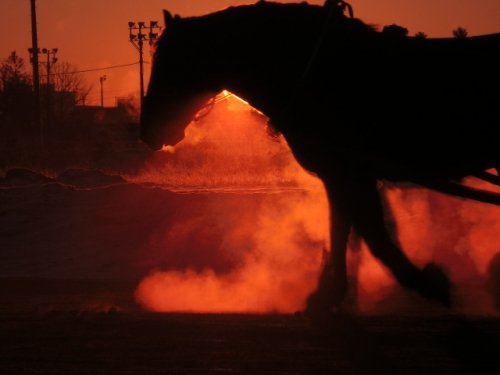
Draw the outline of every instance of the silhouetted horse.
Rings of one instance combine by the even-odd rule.
[[[497,183],[498,177],[485,170],[500,166],[497,130],[500,118],[500,34],[462,39],[421,39],[380,32],[358,20],[320,6],[259,2],[253,5],[234,7],[201,17],[185,18],[173,17],[165,10],[166,29],[157,44],[147,96],[144,101],[141,122],[141,138],[154,149],[178,143],[184,136],[184,129],[202,107],[221,90],[226,89],[238,95],[268,116],[273,127],[284,135],[295,157],[301,165],[321,178],[327,190],[331,214],[331,251],[316,291],[308,300],[309,310],[327,310],[340,304],[346,293],[346,245],[351,229],[365,240],[371,251],[393,274],[400,284],[416,291],[422,296],[450,304],[450,282],[438,267],[431,265],[421,270],[410,262],[385,227],[377,180],[406,181],[451,194],[497,204],[499,196],[460,185],[461,178],[474,175]]]

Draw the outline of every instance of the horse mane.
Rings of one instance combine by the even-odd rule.
[[[363,35],[376,32],[376,27],[368,24],[357,18],[352,18],[342,15],[331,17],[330,10],[325,6],[310,4],[306,2],[294,3],[282,3],[260,0],[253,4],[234,6],[200,16],[182,17],[177,15],[165,21],[166,26],[156,46],[160,48],[165,42],[165,36],[169,34],[169,30],[184,26],[194,29],[202,27],[207,24],[220,25],[226,29],[233,27],[236,28],[242,25],[249,25],[248,30],[254,30],[257,34],[260,28],[269,20],[271,28],[277,30],[291,23],[300,31],[307,33],[309,28],[313,28],[316,33],[320,32],[325,26]],[[253,23],[256,19],[260,20],[257,24]]]

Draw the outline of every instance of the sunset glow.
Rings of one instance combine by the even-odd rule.
[[[500,120],[500,0],[0,0],[0,243],[0,374],[385,374],[500,374],[500,165],[497,126]]]
[[[247,0],[173,0],[166,2],[162,0],[150,0],[142,2],[115,0],[38,0],[38,4],[40,45],[44,48],[59,47],[59,61],[68,61],[82,70],[110,67],[138,62],[137,52],[128,41],[127,21],[156,20],[164,27],[162,9],[167,8],[174,14],[178,14],[184,17],[201,15],[223,9],[229,6],[253,3]],[[500,32],[500,3],[496,0],[482,0],[472,1],[460,0],[422,1],[418,2],[394,0],[375,1],[369,0],[351,0],[355,15],[368,23],[379,27],[394,23],[407,27],[411,34],[421,31],[432,37],[440,37],[451,36],[451,31],[459,26],[465,27],[471,35]],[[31,44],[29,9],[29,1],[3,0],[0,3],[0,31],[9,37],[4,39],[0,47],[0,57],[4,58],[14,50],[29,64],[27,49]],[[115,105],[115,98],[132,94],[137,96],[139,89],[139,78],[138,65],[84,73],[85,78],[93,88],[88,99],[88,104],[98,104],[100,99],[99,90],[99,77],[106,73],[107,77],[105,89],[105,106]],[[146,84],[149,78],[149,64],[145,64]],[[323,4],[324,0],[309,0],[310,4]],[[145,61],[150,62],[150,54],[146,50]],[[280,2],[297,2],[288,0],[280,0]]]

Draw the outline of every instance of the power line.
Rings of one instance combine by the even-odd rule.
[[[93,68],[82,70],[70,72],[53,73],[53,75],[57,74],[58,75],[69,75],[73,74],[90,72],[114,69],[132,66],[139,64],[139,62],[135,62],[133,63],[109,66],[98,68]],[[148,63],[150,62],[146,62],[144,63]]]
[[[105,100],[115,98],[113,97],[121,96],[125,96],[129,94],[134,94],[132,91],[128,90],[109,90],[105,93],[104,98]],[[93,93],[95,94],[90,94],[85,98],[90,99],[99,99],[101,94],[97,93]]]

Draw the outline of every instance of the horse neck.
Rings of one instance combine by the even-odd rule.
[[[242,98],[271,118],[280,116],[293,99],[294,94],[300,85],[301,78],[306,72],[308,64],[313,56],[315,47],[321,32],[324,20],[324,14],[315,8],[313,14],[306,17],[298,11],[296,15],[285,17],[285,21],[279,23],[280,19],[264,18],[264,22],[258,18],[251,20],[247,18],[240,20],[236,17],[230,17],[230,23],[219,22],[218,29],[223,30],[225,34],[233,34],[232,38],[224,37],[218,47],[216,53],[216,63],[212,66],[214,79],[220,88],[229,90]],[[213,37],[218,38],[219,33]]]

